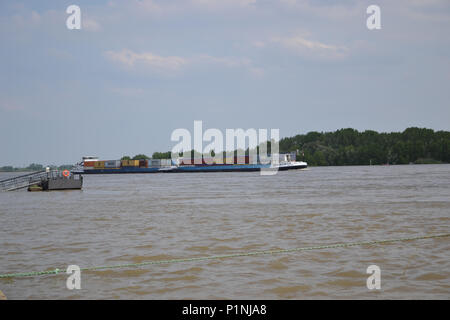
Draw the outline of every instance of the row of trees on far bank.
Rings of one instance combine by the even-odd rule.
[[[362,132],[350,128],[342,129],[332,132],[311,132],[281,139],[279,143],[280,153],[296,151],[298,155],[296,159],[306,161],[311,166],[367,165],[372,164],[405,164],[414,163],[418,164],[427,163],[450,163],[450,131],[435,131],[431,129],[412,127],[401,132],[381,133],[370,130]],[[20,167],[6,166],[0,167],[0,172],[25,171],[40,171],[46,167],[40,164],[33,163],[26,167]],[[171,151],[166,152],[156,152],[152,154],[152,159],[167,159],[171,158]],[[133,157],[127,156],[122,157],[122,160],[138,160],[151,158],[144,154],[138,154]],[[51,166],[51,168],[61,170],[73,168],[71,164],[60,166]],[[192,157],[196,157],[196,153],[192,150]],[[269,142],[268,147],[269,153],[271,148]],[[216,155],[212,151],[211,156]]]
[[[346,165],[391,164],[430,163],[450,163],[450,131],[434,131],[430,129],[411,127],[402,132],[380,133],[370,130],[362,132],[350,128],[338,130],[334,132],[311,132],[280,140],[280,152],[299,151],[299,158],[313,166]]]

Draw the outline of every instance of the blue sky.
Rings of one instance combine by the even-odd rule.
[[[125,155],[169,150],[176,144],[169,139],[172,131],[178,128],[193,130],[193,120],[202,120],[204,129],[249,128],[279,128],[281,137],[314,131],[329,131],[349,127],[360,130],[401,131],[410,126],[428,127],[437,130],[449,130],[450,108],[450,2],[446,0],[351,1],[263,0],[142,0],[110,1],[0,1],[0,165],[27,165],[32,162],[47,164],[75,163],[84,155],[96,155],[105,159],[115,159]],[[80,5],[82,30],[66,29],[66,8],[72,4]],[[381,7],[381,30],[368,30],[366,9],[371,3]]]

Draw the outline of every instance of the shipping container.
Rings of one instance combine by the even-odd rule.
[[[94,163],[94,167],[97,168],[104,168],[105,166],[105,161],[97,161]]]
[[[161,160],[159,159],[151,159],[151,167],[160,167],[161,165]]]
[[[116,160],[108,160],[110,161],[105,161],[105,168],[119,168],[120,166],[120,161]]]
[[[139,167],[139,160],[122,160],[122,166],[127,167]]]
[[[94,167],[94,166],[97,161],[84,161],[84,167]]]
[[[161,159],[161,166],[171,166],[172,164],[172,160],[170,159]]]
[[[141,159],[143,160],[139,160],[139,167],[142,168],[148,168],[148,160],[146,159]]]

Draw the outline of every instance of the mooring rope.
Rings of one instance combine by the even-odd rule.
[[[222,259],[238,257],[250,256],[267,255],[305,251],[348,247],[357,246],[381,244],[427,239],[450,237],[450,233],[445,234],[431,235],[382,240],[365,241],[333,244],[313,246],[288,249],[267,250],[229,254],[197,257],[162,260],[156,260],[137,263],[122,264],[105,266],[99,266],[80,268],[81,271],[93,271],[113,269],[123,268],[138,267],[150,265],[169,264],[174,263],[200,261]],[[5,278],[11,278],[28,277],[44,275],[51,275],[65,272],[65,268],[57,269],[47,271],[0,274],[0,279]]]

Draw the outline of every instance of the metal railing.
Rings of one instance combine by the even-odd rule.
[[[57,170],[52,170],[48,171],[44,170],[14,177],[0,181],[0,191],[11,191],[29,187],[29,186],[34,185],[41,182],[47,181],[52,178],[55,178],[61,176],[61,173]]]

